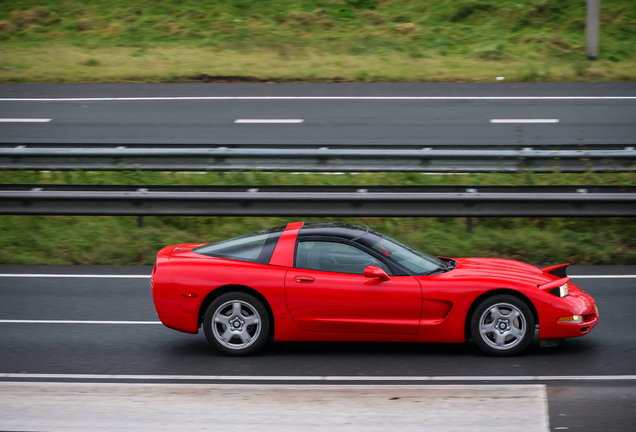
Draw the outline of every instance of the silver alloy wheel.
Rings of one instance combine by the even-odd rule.
[[[479,330],[482,340],[491,347],[497,350],[508,350],[518,345],[523,339],[527,330],[526,318],[519,308],[509,303],[498,303],[491,306],[483,312],[479,320]]]
[[[261,332],[262,325],[260,315],[254,306],[242,300],[232,300],[224,303],[216,309],[212,318],[211,325],[214,337],[222,346],[234,350],[242,350],[252,345],[258,338]]]

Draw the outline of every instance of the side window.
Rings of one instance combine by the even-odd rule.
[[[372,256],[352,246],[342,243],[315,241],[304,241],[298,243],[296,254],[295,268],[297,268],[341,273],[356,274],[362,275],[366,266],[376,266],[382,268],[388,275],[392,274],[386,265]]]
[[[202,246],[192,250],[196,253],[209,256],[234,259],[241,261],[247,261],[263,263],[267,263],[272,255],[281,233],[279,232],[261,234],[258,232],[236,238]]]

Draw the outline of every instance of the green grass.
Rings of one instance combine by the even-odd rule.
[[[587,62],[584,53],[585,0],[480,1],[350,0],[278,0],[274,1],[148,0],[144,1],[98,0],[4,0],[0,2],[0,82],[184,82],[202,80],[239,80],[215,76],[247,76],[266,81],[494,81],[498,75],[509,81],[611,81],[636,79],[636,1],[624,0],[602,3],[600,49],[600,61]],[[459,256],[497,256],[523,260],[539,265],[566,261],[579,264],[636,264],[635,219],[477,218],[473,233],[465,233],[465,218],[362,218],[349,221],[366,224],[438,255]],[[166,244],[215,241],[289,221],[284,218],[237,218],[145,217],[145,228],[137,228],[135,217],[0,216],[0,263],[43,264],[152,264],[156,251]],[[0,183],[137,184],[340,185],[483,185],[564,184],[635,185],[635,174],[490,174],[454,175],[390,174],[302,175],[252,172],[191,174],[165,173],[9,172],[0,172]]]
[[[504,257],[541,265],[569,262],[573,264],[636,264],[636,218],[475,218],[473,232],[466,233],[466,218],[339,218],[344,221],[365,224],[437,255],[456,257],[467,256]],[[209,217],[144,217],[144,228],[137,228],[137,217],[13,216],[0,216],[0,263],[27,264],[152,264],[157,251],[165,245],[189,242],[213,242],[260,229],[295,221],[297,218]],[[83,172],[0,172],[0,184],[29,183],[46,184],[229,185],[478,185],[635,185],[635,173],[611,174],[595,173],[573,174],[493,174],[437,175],[385,173],[336,175],[248,172],[213,173]],[[330,220],[308,218],[305,220]]]
[[[602,3],[600,49],[601,62],[585,62],[585,0],[482,1],[304,0],[251,1],[247,0],[104,1],[72,0],[3,0],[0,4],[0,82],[21,82],[188,81],[202,75],[236,75],[270,79],[317,81],[493,81],[497,75],[513,81],[599,81],[636,79],[636,1],[626,0]]]
[[[528,172],[512,173],[435,174],[378,172],[380,173],[347,173],[337,174],[247,171],[219,172],[214,171],[190,173],[186,172],[120,171],[16,171],[0,170],[0,184],[75,184],[98,185],[225,185],[267,186],[278,185],[420,185],[468,185],[481,186],[564,185],[632,186],[636,184],[636,172],[612,173],[592,172],[578,173],[564,173],[558,172],[545,174]]]

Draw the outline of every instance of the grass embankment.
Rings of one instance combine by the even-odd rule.
[[[473,232],[466,233],[466,218],[338,218],[346,221],[363,224],[396,237],[434,254],[446,256],[482,256],[511,258],[539,265],[567,262],[574,264],[636,264],[636,218],[475,218]],[[0,216],[0,262],[20,264],[152,264],[157,251],[164,245],[189,242],[213,242],[260,229],[291,222],[299,218],[187,217],[145,217],[143,228],[138,228],[136,217],[6,216]],[[6,172],[0,172],[0,183],[78,184],[191,185],[233,184],[238,185],[463,185],[577,185],[584,184],[607,185],[635,185],[636,174],[496,174],[436,175],[383,173],[334,175],[248,172],[202,174],[129,172],[90,173],[84,172]]]
[[[173,82],[212,80],[218,75],[249,76],[264,80],[339,81],[493,81],[498,75],[512,81],[608,81],[636,79],[636,1],[626,0],[602,3],[600,49],[600,61],[585,61],[585,0],[542,0],[442,1],[434,2],[391,0],[289,0],[268,1],[232,0],[131,1],[111,0],[3,0],[0,4],[0,82]]]

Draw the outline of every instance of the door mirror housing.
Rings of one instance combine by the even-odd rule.
[[[384,270],[376,266],[369,266],[364,269],[364,276],[368,278],[378,278],[383,281],[387,281],[391,279],[390,278]]]

